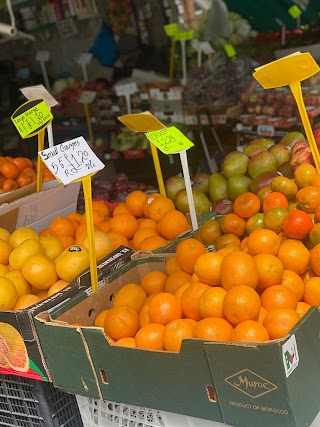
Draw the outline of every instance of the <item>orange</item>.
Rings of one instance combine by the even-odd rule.
[[[126,337],[118,340],[114,343],[114,345],[130,347],[136,347],[135,338],[131,337]]]
[[[40,299],[41,301],[47,298],[47,292],[48,294],[47,290],[43,290],[36,293],[36,294]]]
[[[24,263],[22,267],[22,273],[25,279],[32,285],[40,289],[47,289],[54,283],[58,280],[55,263],[44,255],[40,254],[36,254],[28,258]]]
[[[294,178],[295,182],[299,189],[307,186],[311,185],[313,179],[317,176],[317,172],[315,167],[311,164],[303,163],[296,168],[294,172]]]
[[[219,287],[208,288],[200,297],[199,302],[199,309],[200,313],[203,318],[212,317],[224,317],[223,312],[223,305],[224,299],[227,293],[226,289]]]
[[[183,293],[181,297],[181,304],[184,316],[196,320],[201,320],[203,317],[200,312],[199,305],[199,301],[201,296],[206,290],[211,288],[208,285],[200,282],[196,282],[187,287]]]
[[[191,283],[199,282],[199,278],[198,277],[194,272],[191,277],[190,282]]]
[[[54,236],[58,237],[61,235],[67,235],[73,237],[75,236],[75,227],[73,223],[70,218],[64,217],[57,217],[50,223],[49,230],[51,235]]]
[[[61,242],[63,245],[64,249],[68,248],[73,245],[75,244],[75,240],[72,236],[66,235],[59,235],[58,238]]]
[[[157,222],[148,218],[140,218],[138,224],[138,228],[140,229],[145,227],[150,228],[154,228],[155,230],[157,226]]]
[[[294,210],[289,212],[284,220],[283,225],[283,234],[285,237],[300,240],[304,239],[308,235],[311,230],[313,226],[313,222],[309,214],[301,210]]]
[[[288,209],[287,209],[280,207],[275,207],[277,208],[273,208],[264,214],[264,220],[263,218],[264,228],[268,229],[273,231],[278,234],[278,233],[282,232],[283,228],[283,224],[285,219],[288,215],[289,213]]]
[[[186,288],[187,289],[190,285],[191,283],[189,282],[187,282],[179,286],[175,293],[174,294],[176,298],[177,298],[180,303],[181,303],[181,299],[182,295]]]
[[[220,277],[222,285],[227,291],[233,287],[236,287],[240,285],[245,285],[254,288],[257,286],[259,279],[259,275],[257,267],[252,256],[244,252],[240,251],[233,251],[223,257],[220,270]]]
[[[36,175],[36,172],[30,167],[26,167],[22,172],[27,175],[31,177]]]
[[[291,270],[299,274],[304,273],[309,263],[310,259],[310,254],[308,249],[304,245],[301,241],[292,239],[286,239],[281,242],[279,251],[277,255],[284,267],[284,269]],[[312,258],[311,261],[312,264]]]
[[[0,227],[0,238],[5,241],[8,242],[9,242],[9,241],[11,234],[9,231],[4,228]]]
[[[17,290],[13,282],[8,278],[1,276],[0,279],[0,310],[12,310],[16,303],[18,298],[18,295]]]
[[[282,285],[275,285],[268,288],[262,293],[261,298],[261,304],[265,309],[269,311],[276,308],[291,308],[296,310],[297,302],[297,298],[295,294],[288,288]]]
[[[274,231],[266,229],[255,229],[249,234],[247,242],[248,253],[253,256],[257,255],[262,253],[267,254],[277,255],[279,250],[280,245],[280,241],[278,235]]]
[[[216,238],[222,235],[220,224],[217,220],[213,219],[209,219],[211,220],[207,220],[202,223],[199,229],[199,234],[200,240],[203,244],[207,245],[211,245],[215,243]]]
[[[58,276],[62,279],[70,282],[80,275],[85,269],[89,267],[89,254],[88,250],[84,247],[79,245],[75,245],[67,248],[54,260],[55,266]]]
[[[139,326],[140,328],[150,323],[149,308],[149,304],[150,303],[146,304],[141,308],[139,315]]]
[[[19,173],[20,172],[18,167],[14,163],[10,161],[5,161],[7,162],[3,162],[0,166],[0,172],[4,177],[10,179],[16,179]]]
[[[279,192],[283,194],[288,200],[292,200],[294,199],[297,192],[298,192],[298,188],[295,182],[291,179],[284,176],[278,176],[273,179],[271,183],[271,187],[272,191]]]
[[[197,276],[200,282],[203,282],[207,284],[215,286],[221,284],[220,277],[220,269],[222,261],[224,257],[222,255],[215,252],[209,252],[199,256],[195,264],[194,268],[194,272]]]
[[[320,221],[320,204],[319,202],[315,208],[315,213],[314,211],[315,217],[315,221]]]
[[[290,331],[297,323],[300,319],[299,315],[294,309],[290,308],[278,308],[272,310],[268,312],[264,320],[264,324],[263,325],[269,333],[270,339],[279,339],[285,337]]]
[[[318,223],[313,224],[308,236],[310,242],[313,247],[320,243],[320,222],[316,222]]]
[[[304,273],[299,276],[302,278],[302,279],[304,283],[312,277],[315,277],[316,275],[314,271],[313,270],[310,265],[309,265]]]
[[[289,289],[296,295],[297,301],[299,301],[303,298],[305,289],[304,282],[300,276],[296,273],[290,270],[284,270],[282,279],[280,285],[287,287]]]
[[[98,225],[101,223],[106,221],[106,217],[102,211],[101,210],[93,209],[92,210],[92,216],[94,225]],[[86,212],[82,215],[81,219],[80,224],[85,224],[87,220],[87,214]]]
[[[244,192],[236,198],[233,205],[233,209],[235,213],[239,216],[243,218],[249,218],[258,213],[260,209],[260,200],[258,196],[251,192]]]
[[[78,221],[80,225],[82,215],[80,213],[76,212],[72,212],[66,215],[67,218],[72,218]]]
[[[45,254],[45,250],[39,241],[35,239],[25,239],[20,245],[13,249],[9,256],[9,263],[13,270],[17,270],[21,271],[24,263],[30,256],[38,254]]]
[[[181,270],[181,269],[177,261],[177,260],[176,256],[173,256],[168,259],[167,258],[166,265],[166,273],[169,275],[177,271]]]
[[[100,230],[94,230],[94,245],[96,260],[98,261],[100,260],[109,254],[114,250],[114,245],[109,235]],[[82,246],[89,250],[89,242],[88,235],[86,234],[83,239],[81,243],[81,247]]]
[[[111,228],[110,223],[110,219],[107,221],[105,221],[97,225],[98,229],[106,233],[108,233],[109,232]],[[77,232],[76,233],[77,235]]]
[[[252,320],[247,320],[242,322],[235,327],[232,333],[231,337],[231,341],[240,341],[261,342],[265,342],[269,340],[269,334],[265,327],[260,323],[256,321]]]
[[[181,212],[177,210],[172,210],[164,213],[160,220],[159,220],[157,229],[161,236],[168,240],[172,240],[176,238],[190,229],[190,225],[187,220],[186,216]]]
[[[263,325],[264,319],[266,315],[268,312],[265,308],[261,306],[260,309],[260,310],[257,321],[261,324]]]
[[[320,276],[320,244],[319,242],[310,252],[310,257],[311,265],[313,270],[317,276]]]
[[[261,303],[260,298],[257,292],[252,288],[248,286],[244,285],[239,285],[241,286],[236,286],[230,289],[225,296],[223,304],[223,309],[224,315],[232,324],[236,325],[246,320],[257,320],[260,312]]]
[[[161,218],[164,214],[165,212],[175,210],[175,206],[172,200],[167,197],[165,197],[161,196],[154,199],[149,206],[149,209],[148,214],[149,218],[157,222],[159,222]]]
[[[126,205],[128,209],[131,214],[137,217],[142,217],[143,215],[143,205],[148,196],[147,195],[146,193],[140,190],[136,190],[132,192],[126,197]]]
[[[138,249],[142,251],[153,251],[160,248],[164,246],[169,242],[163,238],[159,236],[150,236],[142,240],[142,242],[140,244]]]
[[[149,315],[151,323],[157,323],[165,325],[173,320],[181,318],[182,312],[182,308],[180,303],[177,298],[173,295],[165,292],[161,292],[152,299],[149,304]]]
[[[281,207],[287,209],[288,207],[288,201],[286,197],[281,193],[279,192],[272,192],[264,199],[263,204],[263,212],[265,213],[272,209],[276,207]]]
[[[104,202],[99,200],[92,200],[92,209],[94,209],[102,212],[105,217],[108,217],[110,213],[109,207],[108,207],[107,203]],[[81,218],[80,219],[81,221]]]
[[[164,331],[163,336],[163,340],[164,350],[169,351],[179,352],[181,348],[182,342],[184,339],[193,338],[193,325],[185,319],[178,319],[170,322],[166,325]]]
[[[19,187],[19,188],[23,187],[32,183],[32,181],[31,177],[27,175],[22,172],[20,172],[16,178],[15,180],[17,183]]]
[[[77,227],[74,238],[77,239],[80,235],[81,234],[83,235],[84,230],[86,233],[87,229],[87,224],[85,223],[79,223],[81,224]],[[94,230],[100,229],[98,227],[98,226],[94,225]]]
[[[229,213],[221,218],[220,225],[221,229],[223,233],[229,233],[234,234],[239,237],[240,237],[245,234],[246,230],[246,223],[245,219],[234,213]]]
[[[147,296],[157,292],[164,292],[165,290],[165,284],[167,277],[167,275],[162,272],[158,271],[153,271],[146,273],[143,277],[141,281],[141,286],[144,291],[145,291]]]
[[[304,302],[309,304],[312,306],[320,306],[320,277],[315,276],[317,277],[313,277],[306,281],[305,285],[304,298]]]
[[[50,228],[46,228],[42,229],[39,233],[39,237],[42,236],[49,236],[51,235],[49,229]]]
[[[94,326],[99,327],[105,328],[104,327],[104,325],[106,317],[108,314],[110,310],[109,309],[105,309],[98,314],[95,319]]]
[[[176,247],[176,255],[177,261],[183,271],[192,274],[194,273],[194,266],[199,256],[206,253],[206,249],[204,245],[196,239],[192,238],[187,238],[179,241]]]
[[[118,232],[124,234],[124,235],[128,240],[132,239],[132,238],[138,229],[138,224],[136,219],[132,214],[126,213],[119,213],[110,220],[110,226],[111,232]]]
[[[145,228],[139,229],[135,232],[135,233],[133,237],[133,245],[135,249],[138,249],[140,245],[141,242],[148,237],[154,236],[158,236],[158,232],[153,228],[143,227]]]
[[[137,332],[135,337],[136,343],[136,347],[141,348],[152,350],[163,350],[163,337],[165,326],[161,324],[151,323],[144,326]]]
[[[226,233],[216,238],[215,241],[214,245],[215,245],[217,251],[221,249],[226,247],[226,245],[231,244],[235,245],[240,247],[240,241],[239,237],[234,234],[230,233]]]
[[[13,250],[12,246],[6,241],[2,239],[0,239],[0,263],[6,265],[9,263],[9,257]]]
[[[111,232],[106,234],[108,235],[108,236],[111,240],[113,245],[113,249],[116,249],[121,246],[129,246],[129,244],[128,240],[123,234],[115,232]]]
[[[142,208],[144,217],[148,218],[149,214],[149,207],[152,202],[155,198],[161,197],[162,196],[158,193],[152,193],[154,194],[147,195],[146,199],[144,200]]]
[[[209,340],[222,341],[227,342],[231,340],[231,336],[233,331],[232,325],[225,319],[217,317],[211,317],[200,320],[193,328],[193,333],[195,338],[199,338],[205,340]]]
[[[9,243],[12,248],[15,248],[21,244],[24,240],[32,238],[38,240],[39,240],[39,236],[38,235],[32,228],[26,227],[21,227],[17,229],[16,229],[11,235],[9,239]]]
[[[320,203],[320,188],[318,187],[312,186],[308,186],[303,188],[302,188],[297,192],[296,197],[296,201],[298,204],[299,208],[308,213],[315,213],[315,210],[318,203]]]
[[[12,310],[17,311],[17,310],[21,310],[29,307],[41,301],[40,297],[36,295],[32,294],[24,294],[18,298],[16,303]]]
[[[0,265],[0,276],[4,276],[6,274],[10,271],[7,265],[1,264]]]
[[[59,256],[63,251],[64,247],[61,241],[57,237],[53,236],[41,236],[40,239],[40,243],[44,250],[45,255],[50,259],[53,260]]]
[[[132,307],[125,305],[120,306],[111,308],[108,314],[105,319],[104,327],[105,333],[109,335],[116,340],[127,337],[134,337],[138,330],[139,326],[139,320],[137,312]]]
[[[16,181],[13,179],[10,178],[3,180],[2,185],[2,192],[6,192],[13,191],[18,189],[18,185]]]
[[[133,283],[129,283],[124,286],[117,292],[113,301],[113,307],[117,307],[123,305],[132,307],[138,314],[145,303],[147,297],[146,293],[142,287],[138,285]]]
[[[20,172],[22,171],[30,165],[26,158],[22,157],[16,157],[11,160],[18,168]]]
[[[120,213],[130,213],[130,212],[125,203],[119,203],[114,209],[112,214],[113,216],[114,217]]]
[[[305,302],[299,301],[298,300],[296,312],[301,316],[299,317],[303,317],[311,307],[311,305]]]
[[[257,287],[260,289],[265,289],[271,286],[280,284],[283,277],[284,270],[283,266],[281,262],[275,255],[267,254],[259,254],[253,257],[253,258],[258,270],[259,277],[259,281]]]
[[[48,290],[47,295],[47,297],[49,297],[54,294],[61,291],[63,289],[68,286],[70,282],[60,279],[52,285],[51,286]]]
[[[11,280],[15,286],[16,288],[18,297],[19,297],[25,294],[31,293],[31,286],[26,280],[22,274],[21,271],[10,271],[5,274],[4,277]]]

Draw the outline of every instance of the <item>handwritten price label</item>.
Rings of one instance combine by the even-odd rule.
[[[168,24],[163,27],[167,36],[170,37],[174,37],[177,32],[178,32],[178,28],[179,28],[177,23],[170,23],[172,24]]]
[[[289,13],[293,19],[295,19],[299,17],[302,13],[302,10],[296,5],[292,5],[294,6],[291,6],[288,10]]]
[[[226,44],[223,46],[226,53],[229,58],[234,58],[232,57],[236,56],[236,51],[233,45],[231,44]]]
[[[166,155],[177,153],[188,149],[194,146],[194,144],[179,130],[173,126],[168,128],[152,132],[149,132],[145,134],[149,140],[151,142],[161,151]]]
[[[11,119],[19,133],[22,138],[26,138],[35,134],[46,126],[53,118],[53,117],[49,108],[44,100],[32,100],[20,106],[12,116]]]
[[[192,30],[188,30],[186,31],[178,31],[178,32],[174,34],[174,36],[177,41],[187,40],[191,40],[194,36],[194,31]]]
[[[100,160],[91,149],[83,137],[79,137],[49,148],[39,152],[42,159],[51,172],[65,185],[103,169],[105,165]]]

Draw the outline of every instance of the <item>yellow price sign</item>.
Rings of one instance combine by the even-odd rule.
[[[165,128],[165,125],[159,121],[156,117],[151,114],[151,113],[147,111],[141,113],[125,115],[125,116],[118,117],[118,120],[131,130],[135,132],[150,132]]]
[[[163,27],[165,32],[168,37],[174,37],[177,32],[178,32],[178,28],[179,28],[177,23],[170,23],[172,24],[168,24]]]
[[[177,41],[188,40],[189,40],[193,39],[194,35],[194,31],[192,30],[188,30],[186,31],[178,31],[174,36],[174,37]]]
[[[224,47],[224,49],[226,53],[229,58],[234,58],[232,57],[236,56],[236,51],[233,45],[231,44],[225,44]]]
[[[174,126],[153,132],[146,133],[147,138],[162,152],[167,155],[177,153],[188,149],[194,146],[194,144],[178,129]]]
[[[288,10],[289,13],[293,19],[295,19],[299,17],[302,13],[302,10],[296,5],[292,5],[294,6],[291,6]]]
[[[27,138],[33,136],[43,129],[46,128],[53,118],[52,114],[46,102],[42,99],[37,99],[26,102],[22,105],[15,111],[11,117],[12,121],[19,133],[22,138]]]

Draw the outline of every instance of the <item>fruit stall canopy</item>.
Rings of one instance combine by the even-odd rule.
[[[290,15],[289,10],[293,6],[297,6],[302,12],[300,16],[301,25],[306,24],[316,19],[320,11],[320,0],[254,0],[225,0],[229,10],[238,13],[244,18],[248,20],[254,30],[265,33],[276,30],[278,30],[281,25],[280,21],[290,30],[297,28],[297,20]]]

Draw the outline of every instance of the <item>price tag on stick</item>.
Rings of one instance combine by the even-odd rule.
[[[11,119],[16,128],[23,139],[32,137],[38,134],[38,152],[44,149],[44,140],[45,130],[52,121],[53,117],[49,108],[45,101],[42,99],[34,99],[23,104],[12,114]],[[37,169],[37,174],[36,191],[39,192],[42,188],[42,164],[40,156],[38,154]]]
[[[303,99],[301,86],[301,82],[319,72],[320,68],[310,53],[303,53],[297,52],[255,69],[253,76],[265,89],[280,87],[289,85],[295,99],[304,128],[312,153],[318,173],[320,173],[320,159],[319,154]]]
[[[92,209],[92,199],[91,176],[101,169],[105,166],[93,152],[83,137],[80,137],[41,151],[39,155],[47,166],[56,177],[60,181],[64,184],[81,180],[84,192],[87,229],[90,264],[90,270],[92,289],[94,293],[98,287],[98,278],[94,239],[94,227]]]
[[[158,131],[146,133],[147,138],[161,151],[167,155],[179,153],[187,195],[191,219],[193,229],[195,232],[198,228],[193,196],[186,150],[195,145],[182,133],[176,127],[172,126]]]

